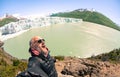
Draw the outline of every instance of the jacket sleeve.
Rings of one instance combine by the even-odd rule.
[[[31,77],[29,73],[26,71],[20,73],[15,77]]]
[[[41,69],[39,61],[38,61],[34,59],[35,60],[30,60],[28,64],[28,69],[27,70],[29,74],[33,77],[48,77],[48,75]]]

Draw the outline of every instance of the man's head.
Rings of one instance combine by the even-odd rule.
[[[30,48],[33,50],[35,50],[36,53],[37,50],[40,54],[41,51],[45,53],[48,53],[48,50],[45,44],[45,40],[39,36],[34,36],[30,41]],[[34,51],[33,51],[33,52],[34,52]]]
[[[31,38],[30,43],[30,47],[31,47],[35,44],[43,42],[42,41],[40,42],[38,41],[43,39],[39,36],[35,36]]]

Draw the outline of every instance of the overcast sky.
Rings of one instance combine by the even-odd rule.
[[[1,17],[5,14],[7,13],[10,14],[25,16],[36,15],[42,15],[49,14],[53,13],[58,12],[70,11],[82,8],[86,9],[86,8],[90,9],[94,8],[97,11],[105,15],[116,23],[119,24],[120,24],[120,10],[119,6],[120,4],[120,0],[0,0],[0,17]]]

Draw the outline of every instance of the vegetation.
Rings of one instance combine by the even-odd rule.
[[[104,53],[96,56],[93,56],[89,59],[95,59],[105,61],[109,61],[116,62],[120,62],[120,47],[119,49],[115,49],[108,53]]]
[[[120,31],[120,27],[117,25],[111,20],[102,14],[98,12],[92,11],[94,12],[88,11],[84,11],[74,10],[76,11],[66,12],[62,12],[50,15],[52,16],[55,17],[53,16],[63,17],[67,17],[74,18],[83,19],[83,21],[86,21],[95,23],[107,26],[108,27],[110,27]]]
[[[60,61],[63,61],[64,60],[64,56],[54,56],[54,58]]]
[[[10,56],[9,54],[5,53],[5,51],[4,50],[0,48],[0,77],[15,77],[16,76],[18,72],[23,71],[25,70],[27,66],[27,62],[20,60],[17,59]]]
[[[25,65],[28,65],[24,62],[20,62],[20,64],[16,66],[10,65],[8,64],[4,66],[5,65],[0,65],[0,77],[15,77],[16,76],[18,72],[23,71],[25,70],[27,66]]]
[[[13,66],[18,66],[20,64],[20,60],[13,60]]]
[[[9,22],[14,22],[18,21],[18,19],[14,17],[8,17],[6,18],[5,18],[1,20],[0,21],[0,27],[5,25],[6,24],[11,23]]]

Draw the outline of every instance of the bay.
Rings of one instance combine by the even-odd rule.
[[[29,47],[29,40],[34,36],[40,36],[46,40],[45,42],[49,49],[52,56],[56,55],[69,56],[75,56],[83,58],[88,57],[89,57],[92,55],[96,55],[102,53],[108,52],[116,48],[119,48],[120,46],[120,32],[111,28],[106,27],[101,25],[87,22],[81,22],[79,23],[73,23],[59,24],[48,26],[41,27],[35,28],[33,28],[22,34],[13,38],[6,40],[5,43],[4,47],[5,51],[6,51],[13,56],[22,59],[26,59],[30,57],[30,55],[28,51]]]

